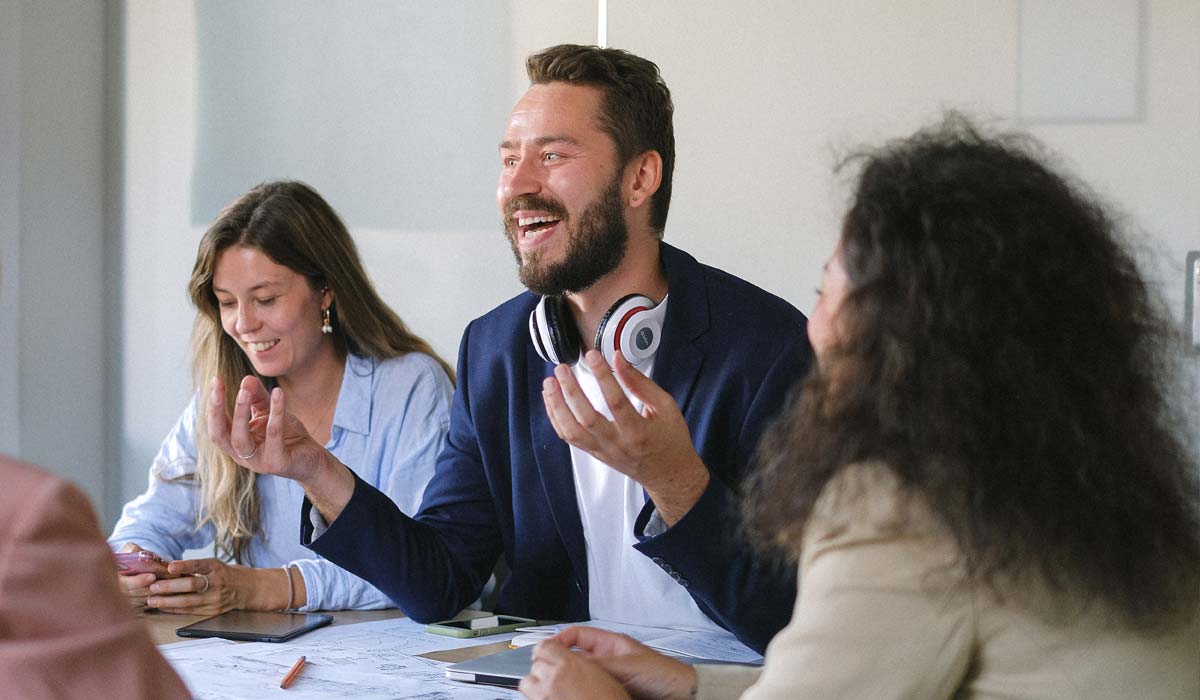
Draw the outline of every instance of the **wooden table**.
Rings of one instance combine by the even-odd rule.
[[[186,615],[163,613],[155,610],[143,609],[136,615],[145,622],[152,640],[156,645],[184,641],[189,638],[180,637],[174,632],[178,628],[205,619],[209,615]],[[419,655],[435,660],[450,662],[458,662],[508,649],[507,642],[501,641],[495,643],[465,648],[431,652]],[[322,611],[334,617],[333,626],[405,617],[402,611],[395,609],[382,610],[334,611]],[[486,614],[475,611],[465,611],[454,619],[474,617]]]

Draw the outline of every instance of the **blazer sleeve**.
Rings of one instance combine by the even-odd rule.
[[[739,445],[734,484],[714,472],[704,493],[688,513],[670,528],[655,536],[644,538],[634,546],[684,586],[705,613],[749,647],[761,653],[772,638],[788,623],[796,596],[796,582],[794,573],[754,552],[740,536],[738,530],[738,482],[749,469],[753,452],[764,431],[782,407],[792,386],[807,370],[810,355],[801,331],[771,366],[745,409],[741,432],[736,438]],[[635,534],[643,533],[652,505],[648,503],[637,523]]]
[[[976,636],[974,605],[955,566],[956,552],[950,537],[922,524],[933,523],[920,505],[915,510],[889,486],[881,490],[872,486],[865,498],[848,499],[815,515],[804,545],[800,591],[791,623],[769,646],[760,679],[742,698],[746,700],[771,700],[787,698],[875,698],[881,700],[909,698],[953,698],[968,671]]]
[[[409,382],[402,403],[404,407],[402,419],[397,426],[387,426],[387,430],[395,430],[400,442],[389,463],[380,465],[377,488],[407,515],[415,515],[419,507],[422,493],[432,476],[439,453],[445,441],[452,390],[450,380],[433,360],[415,382],[406,376],[404,381]],[[393,607],[393,601],[380,589],[329,560],[314,558],[291,560],[288,565],[297,567],[303,577],[307,593],[307,602],[300,610],[375,609]]]
[[[356,476],[353,495],[337,519],[314,540],[310,515],[312,504],[305,498],[301,515],[301,542],[317,553],[376,586],[412,619],[424,623],[450,618],[478,598],[503,549],[499,524],[478,446],[471,409],[469,390],[471,378],[467,351],[471,329],[469,325],[461,344],[458,371],[459,385],[452,402],[448,437],[424,496],[419,514],[410,519],[388,497]]]
[[[190,697],[186,687],[160,654],[118,590],[112,554],[104,542],[88,500],[75,486],[48,476],[20,501],[19,510],[4,519],[11,525],[0,533],[0,625],[4,639],[0,641],[0,678],[4,678],[4,693],[13,697],[90,697],[105,688],[119,688],[120,697],[152,699]]]

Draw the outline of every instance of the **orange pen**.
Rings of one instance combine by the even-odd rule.
[[[280,689],[287,689],[295,680],[299,675],[306,661],[306,656],[301,656],[285,676],[280,685]]]

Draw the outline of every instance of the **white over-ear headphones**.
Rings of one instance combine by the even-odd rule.
[[[610,366],[615,362],[615,352],[619,350],[630,364],[640,365],[653,357],[660,343],[665,308],[665,304],[655,304],[650,298],[640,294],[630,294],[617,301],[604,315],[598,325],[593,345],[601,352]],[[554,364],[574,364],[580,357],[582,344],[572,316],[563,296],[543,296],[529,317],[529,330],[535,349],[543,359]]]

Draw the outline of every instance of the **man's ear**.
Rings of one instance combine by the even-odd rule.
[[[656,150],[649,150],[633,158],[626,167],[625,178],[625,203],[629,206],[635,208],[641,207],[649,202],[661,184],[662,174],[662,158]]]

